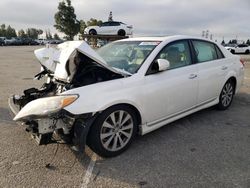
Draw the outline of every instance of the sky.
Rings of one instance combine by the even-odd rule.
[[[201,36],[203,30],[209,30],[210,34],[213,34],[213,38],[221,41],[225,36],[225,40],[235,38],[245,40],[250,38],[250,0],[71,0],[78,20],[83,19],[85,22],[91,18],[101,19],[103,21],[107,21],[110,10],[113,14],[113,20],[120,21],[134,26],[134,36],[159,36],[180,34],[196,36]],[[58,4],[61,0],[50,0],[46,1],[36,0],[0,0],[0,24],[10,25],[16,29],[26,29],[30,27],[39,28],[45,30],[49,30],[53,33],[57,32],[54,27],[54,15],[57,10]]]

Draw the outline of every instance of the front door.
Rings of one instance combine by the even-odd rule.
[[[189,45],[188,41],[183,40],[169,44],[161,50],[161,52],[157,55],[156,59],[166,59],[170,62],[170,66],[168,70],[161,72],[154,72],[150,70],[153,66],[150,67],[145,77],[144,90],[144,104],[145,114],[146,120],[148,124],[155,121],[166,118],[171,117],[185,111],[193,107],[197,104],[198,78],[198,72],[196,64],[192,64],[192,59],[190,53]]]

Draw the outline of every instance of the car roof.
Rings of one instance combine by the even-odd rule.
[[[206,41],[212,42],[214,43],[213,41],[203,38],[199,37],[183,35],[174,35],[170,36],[163,36],[145,37],[141,37],[129,38],[121,40],[122,41],[172,41],[176,40],[191,39],[196,39]]]

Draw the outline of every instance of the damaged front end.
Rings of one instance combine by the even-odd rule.
[[[83,152],[86,141],[87,136],[89,129],[98,113],[94,115],[91,113],[87,114],[75,115],[70,113],[63,109],[65,107],[76,101],[79,95],[62,95],[42,98],[34,100],[30,102],[26,105],[18,112],[18,108],[23,99],[27,97],[24,96],[20,97],[14,96],[9,98],[9,104],[13,112],[18,114],[14,117],[14,121],[21,121],[26,127],[26,131],[29,132],[39,145],[45,145],[59,141],[62,141],[73,146],[77,150]]]
[[[23,125],[26,125],[26,130],[31,133],[39,145],[48,144],[56,140],[52,138],[56,135],[66,142],[78,147],[78,150],[83,151],[85,145],[88,132],[91,125],[95,119],[98,113],[73,114],[65,110],[64,108],[76,102],[80,94],[78,93],[67,95],[64,92],[75,88],[106,81],[125,77],[125,75],[105,65],[105,62],[85,42],[75,41],[73,42],[66,42],[57,46],[56,48],[44,48],[35,51],[35,54],[39,61],[42,67],[42,71],[34,77],[38,79],[44,78],[45,82],[40,89],[32,88],[24,90],[22,95],[14,95],[9,98],[9,104],[11,111],[15,114],[14,121],[22,122]]]

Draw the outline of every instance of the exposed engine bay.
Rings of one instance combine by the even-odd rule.
[[[35,76],[36,80],[44,79],[45,83],[39,88],[30,88],[23,91],[23,95],[13,95],[9,100],[9,104],[12,110],[15,114],[21,110],[25,111],[24,107],[33,101],[38,103],[40,99],[46,98],[53,99],[53,97],[57,99],[60,98],[59,103],[63,105],[68,105],[70,101],[76,100],[77,96],[72,98],[66,96],[59,96],[62,92],[76,88],[97,83],[126,77],[126,75],[113,71],[92,59],[90,55],[82,53],[80,49],[73,47],[66,60],[63,69],[58,71],[56,68],[59,63],[61,67],[64,62],[60,59],[63,54],[59,55],[56,59],[48,59],[56,53],[62,53],[63,50],[54,51],[53,54],[46,58],[46,53],[42,54],[42,57],[38,57],[42,67],[42,71]],[[83,149],[86,141],[87,131],[83,131],[83,129],[89,129],[90,124],[94,121],[95,115],[91,114],[86,114],[74,115],[62,109],[56,109],[48,114],[45,109],[43,115],[36,115],[30,116],[19,118],[17,116],[13,119],[22,121],[26,126],[26,131],[30,132],[38,143],[40,145],[54,142],[53,135],[55,133],[68,143],[70,143]],[[48,100],[46,103],[53,106],[56,100]],[[63,74],[68,76],[64,77],[60,77],[65,70]],[[39,106],[33,110],[35,111],[40,107]],[[43,51],[48,51],[48,49],[43,49]],[[48,64],[49,63],[54,63],[54,65]],[[37,55],[35,51],[36,57]]]

